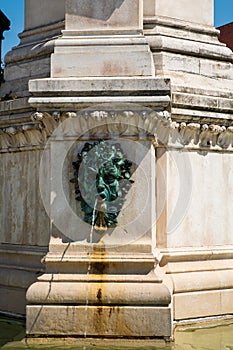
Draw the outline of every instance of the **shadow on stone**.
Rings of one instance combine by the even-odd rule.
[[[103,0],[99,1],[87,0],[79,0],[78,16],[85,17],[106,21],[111,17],[115,10],[121,6],[123,4],[124,0]]]

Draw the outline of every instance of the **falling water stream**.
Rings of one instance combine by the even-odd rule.
[[[89,297],[88,299],[89,291],[89,277],[91,272],[92,254],[93,248],[92,250],[93,240],[93,235],[95,222],[95,218],[97,203],[98,202],[97,197],[94,204],[92,219],[90,234],[90,243],[89,241],[91,248],[89,252],[88,251],[89,257],[87,272],[87,284],[86,291],[85,315],[85,323],[84,338],[88,337],[87,336],[87,329],[88,317],[88,313]],[[85,347],[84,345],[83,350],[86,350],[86,346]]]

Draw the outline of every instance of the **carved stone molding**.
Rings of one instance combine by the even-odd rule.
[[[3,128],[0,128],[0,151],[5,152],[9,150],[21,150],[45,144],[47,138],[47,134],[43,128],[40,123],[28,123],[26,124],[16,125]]]
[[[233,147],[233,127],[231,126],[227,127],[215,124],[211,124],[209,125],[205,124],[193,123],[185,123],[183,122],[179,124],[178,131],[181,137],[180,141],[182,145],[192,146],[196,146],[200,148],[218,148],[227,149]]]
[[[148,109],[127,109],[112,110],[107,108],[103,110],[93,110],[93,109],[76,112],[72,111],[68,112],[55,112],[50,114],[46,112],[42,113],[38,112],[34,113],[31,118],[33,122],[26,124],[5,127],[0,129],[0,151],[15,150],[21,150],[29,147],[43,147],[49,137],[56,138],[74,138],[78,139],[120,137],[124,137],[147,138],[151,139],[156,147],[163,145],[170,147],[177,147],[220,150],[222,149],[232,151],[233,147],[233,126],[224,126],[216,124],[202,124],[198,122],[175,122],[167,111],[163,111],[159,112]]]
[[[59,137],[73,137],[78,138],[120,136],[133,136],[137,137],[145,135],[155,136],[155,130],[158,130],[169,122],[170,118],[170,114],[165,111],[161,112],[149,111],[139,109],[141,110],[94,110],[79,112],[68,112],[62,113],[56,112],[52,114],[44,113],[35,113],[32,118],[37,121],[41,122],[46,131],[48,136]]]

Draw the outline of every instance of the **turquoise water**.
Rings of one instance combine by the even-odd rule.
[[[87,340],[69,339],[69,338],[58,341],[59,340],[41,340],[37,339],[25,341],[25,326],[23,322],[1,317],[0,320],[0,349],[16,350],[17,349],[34,350],[38,349],[43,350],[53,350],[57,349],[72,350],[132,350],[140,349],[147,350],[233,350],[233,320],[206,323],[202,323],[197,326],[180,326],[176,328],[175,335],[175,343],[168,344],[155,342],[150,340],[140,341],[128,341],[124,340],[118,341],[111,340],[99,342],[96,340]]]

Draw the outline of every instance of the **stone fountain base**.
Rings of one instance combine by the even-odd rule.
[[[161,280],[161,276],[155,274],[154,269],[155,259],[152,254],[134,254],[130,256],[118,255],[105,257],[104,252],[90,256],[83,256],[74,262],[74,257],[68,254],[63,262],[59,262],[55,257],[50,255],[46,258],[47,270],[52,270],[57,273],[48,273],[40,277],[38,281],[30,287],[27,293],[28,304],[27,309],[27,334],[31,336],[58,336],[111,337],[132,337],[136,338],[157,337],[170,338],[172,334],[172,323],[171,296],[168,288]],[[71,273],[76,268],[81,271],[87,269],[92,273]]]

